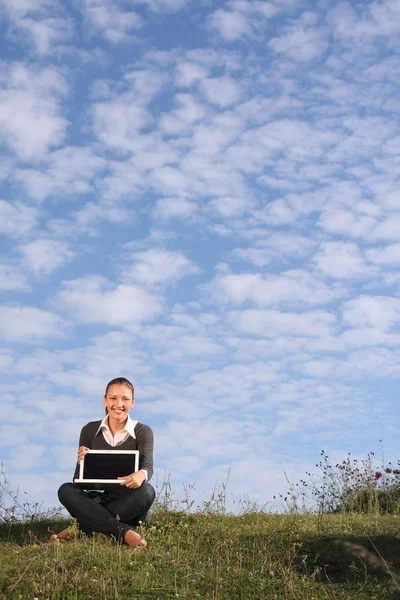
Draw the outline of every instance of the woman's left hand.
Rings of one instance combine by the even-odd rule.
[[[144,481],[145,481],[146,477],[143,471],[139,471],[129,475],[121,477],[118,477],[119,480],[124,480],[126,481],[121,481],[120,485],[122,486],[123,485],[129,488],[137,488],[141,486]]]

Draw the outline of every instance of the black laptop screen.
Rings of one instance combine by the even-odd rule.
[[[128,475],[135,471],[135,455],[110,452],[105,454],[87,453],[84,462],[83,479],[114,479]]]

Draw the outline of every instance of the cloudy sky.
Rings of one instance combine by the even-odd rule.
[[[153,427],[156,440],[156,472],[153,482],[160,484],[167,471],[178,496],[184,483],[194,484],[199,499],[230,473],[229,493],[266,503],[286,488],[284,470],[293,481],[318,460],[321,448],[339,459],[349,453],[361,457],[384,441],[386,459],[397,460],[399,430],[397,396],[400,367],[400,194],[398,186],[400,171],[400,5],[397,0],[350,1],[320,0],[0,0],[2,55],[0,74],[0,142],[2,146],[0,212],[1,253],[0,270],[1,403],[0,454],[11,482],[48,506],[57,505],[56,487],[72,477],[80,429],[86,422],[103,417],[102,396],[107,380],[123,374],[135,383],[137,401],[133,416]]]

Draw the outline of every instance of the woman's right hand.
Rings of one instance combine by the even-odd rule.
[[[79,464],[81,462],[89,449],[90,448],[88,448],[84,446],[80,446],[78,450],[77,460]]]

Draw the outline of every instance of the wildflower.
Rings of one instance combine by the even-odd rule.
[[[377,482],[382,476],[382,473],[378,471],[375,472],[375,478]]]

